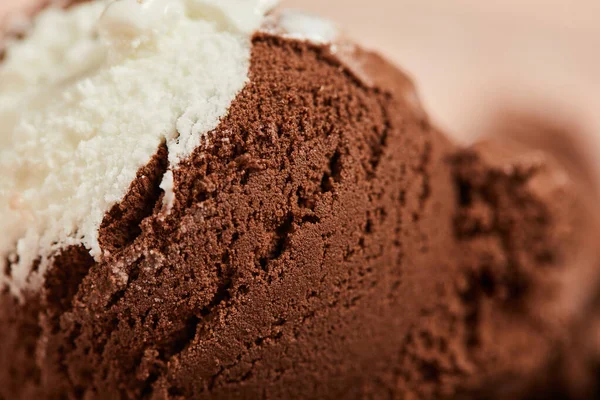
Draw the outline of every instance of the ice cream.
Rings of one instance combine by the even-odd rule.
[[[0,207],[2,273],[0,283],[0,398],[440,398],[472,393],[500,381],[532,381],[541,376],[581,319],[580,307],[592,295],[593,265],[577,258],[588,249],[585,239],[597,229],[576,181],[547,153],[496,145],[461,150],[430,124],[409,78],[382,58],[345,41],[332,23],[302,14],[274,11],[271,1],[116,1],[96,1],[40,12],[25,39],[9,42],[0,71],[1,166]],[[572,297],[571,280],[580,288],[582,299]]]

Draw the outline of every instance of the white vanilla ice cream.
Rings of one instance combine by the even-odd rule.
[[[276,0],[97,0],[76,5],[67,9],[47,8],[36,16],[25,39],[7,41],[5,58],[0,64],[0,196],[0,290],[6,286],[18,297],[26,290],[38,290],[54,255],[70,245],[84,245],[98,261],[103,255],[98,240],[99,228],[107,212],[125,196],[139,169],[148,163],[164,142],[169,151],[169,167],[160,186],[165,191],[164,200],[166,213],[175,201],[173,173],[179,162],[194,151],[227,113],[229,106],[248,81],[252,35],[262,26],[266,14],[277,4]],[[276,19],[276,33],[294,39],[325,43],[334,39],[337,34],[335,26],[329,22],[297,12],[284,11]],[[35,272],[32,266],[40,260]]]
[[[55,251],[73,244],[83,244],[96,259],[102,256],[98,241],[98,229],[106,212],[125,195],[139,168],[147,164],[163,141],[167,144],[171,169],[198,146],[205,135],[217,126],[235,97],[247,82],[252,34],[261,24],[264,16],[276,3],[272,0],[126,0],[112,1],[102,0],[80,4],[67,9],[48,8],[37,16],[25,40],[8,42],[5,60],[0,65],[0,216],[2,231],[0,238],[0,287],[8,285],[17,296],[25,289],[36,290]],[[32,273],[32,264],[41,257],[37,273]],[[4,273],[7,263],[11,263],[11,278]],[[168,190],[170,182],[161,185]]]

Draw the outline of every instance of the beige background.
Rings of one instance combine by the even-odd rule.
[[[359,41],[386,54],[416,78],[422,97],[435,121],[458,138],[467,141],[483,132],[485,121],[501,107],[535,107],[549,114],[563,113],[582,122],[589,130],[595,149],[600,150],[600,0],[282,0],[283,6],[303,9],[321,14],[340,22],[346,32]],[[16,4],[24,7],[39,0],[0,0],[0,16]]]
[[[329,0],[284,0],[283,5],[319,12],[341,22],[351,35],[370,47],[381,50],[415,77],[426,105],[436,121],[456,136],[465,139],[479,134],[483,122],[500,107],[535,107],[550,113],[560,112],[578,119],[600,136],[600,0]],[[600,138],[597,142],[600,152]]]

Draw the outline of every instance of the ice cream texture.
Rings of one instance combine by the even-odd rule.
[[[451,142],[427,117],[410,78],[380,56],[359,47],[340,34],[336,24],[297,12],[273,10],[275,1],[213,0],[96,0],[40,10],[25,37],[8,39],[0,74],[0,399],[169,399],[292,398],[527,398],[555,387],[578,388],[583,397],[593,392],[594,357],[570,357],[592,345],[592,329],[581,330],[591,312],[598,277],[595,238],[599,229],[585,187],[555,152],[496,137],[465,149]],[[586,344],[572,350],[579,337]]]

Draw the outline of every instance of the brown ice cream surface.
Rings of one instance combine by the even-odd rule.
[[[461,150],[429,123],[406,76],[377,55],[356,49],[336,54],[327,47],[258,33],[253,40],[250,80],[207,141],[174,171],[176,202],[168,215],[163,208],[159,184],[166,167],[167,148],[160,148],[130,187],[129,194],[104,217],[98,242],[110,254],[96,263],[83,248],[71,247],[56,257],[41,293],[30,293],[22,304],[5,292],[0,298],[0,399],[59,398],[111,399],[126,398],[320,398],[482,398],[529,397],[542,391],[549,367],[568,354],[575,331],[589,314],[585,310],[594,276],[588,243],[597,230],[581,187],[551,153],[494,141]],[[571,291],[581,283],[585,293],[575,301]]]

